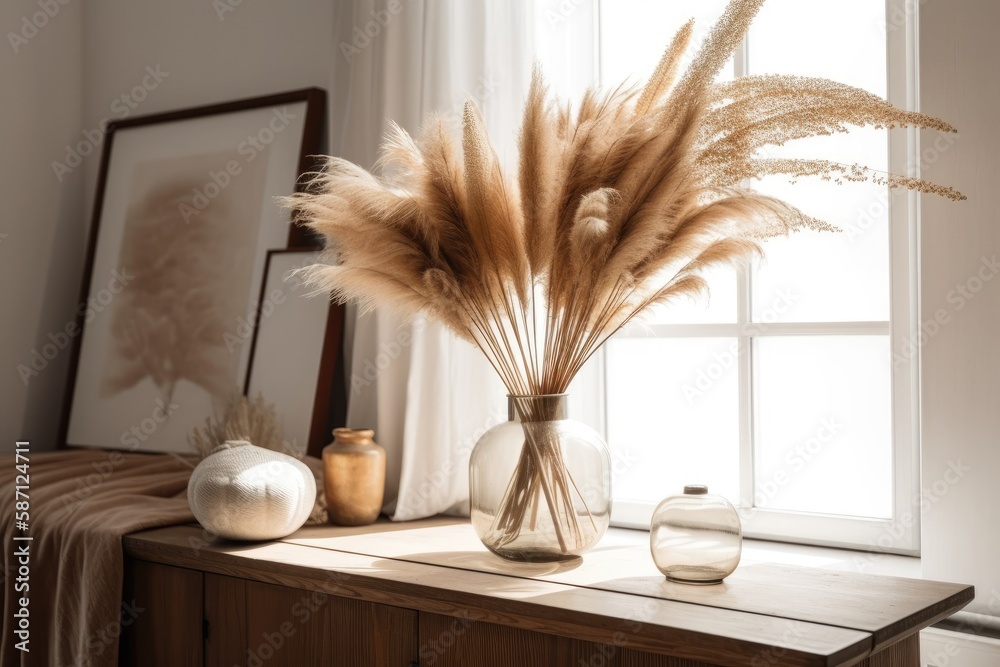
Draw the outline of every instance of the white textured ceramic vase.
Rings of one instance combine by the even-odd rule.
[[[261,540],[276,539],[290,534],[302,526],[309,516],[316,500],[316,483],[312,472],[304,463],[290,456],[256,446],[244,441],[229,441],[217,448],[196,467],[191,476],[188,488],[188,500],[193,514],[206,530],[225,538],[236,540]]]

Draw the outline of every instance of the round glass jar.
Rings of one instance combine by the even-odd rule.
[[[669,580],[694,584],[717,584],[734,572],[740,560],[742,548],[742,530],[738,513],[732,504],[722,496],[709,494],[706,485],[684,486],[684,494],[668,497],[659,504],[653,514],[650,527],[650,550],[656,566]]]
[[[557,561],[581,555],[599,541],[609,525],[611,509],[611,463],[609,451],[600,436],[585,424],[567,418],[567,395],[510,396],[508,400],[509,421],[495,426],[479,439],[470,457],[470,503],[471,521],[480,539],[490,551],[507,559],[525,561]]]

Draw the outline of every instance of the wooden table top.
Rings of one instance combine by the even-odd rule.
[[[598,547],[581,558],[561,563],[510,563],[491,554],[480,543],[467,520],[438,518],[406,523],[381,522],[364,528],[308,527],[276,542],[246,544],[209,539],[198,526],[178,526],[142,532],[124,537],[125,554],[139,559],[427,611],[608,643],[623,639],[632,647],[717,664],[745,665],[780,652],[782,665],[849,665],[964,607],[974,596],[973,586],[745,561],[722,585],[692,586],[668,582],[655,568],[645,546],[636,543],[631,531],[610,531]]]

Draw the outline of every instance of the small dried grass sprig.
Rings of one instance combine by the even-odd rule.
[[[266,401],[261,393],[251,402],[244,395],[234,392],[222,415],[208,417],[203,427],[195,427],[188,436],[189,445],[203,458],[207,457],[215,448],[229,440],[240,441],[247,441],[256,446],[302,458],[302,453],[296,453],[284,442],[274,406]]]
[[[202,427],[195,427],[188,436],[189,445],[203,459],[209,456],[215,448],[227,441],[247,441],[253,445],[292,456],[302,461],[310,469],[316,483],[317,495],[307,522],[311,526],[326,524],[328,516],[322,476],[323,472],[321,461],[313,457],[306,456],[304,451],[293,447],[284,440],[274,405],[266,401],[261,392],[251,401],[245,396],[235,391],[221,416],[209,416]]]

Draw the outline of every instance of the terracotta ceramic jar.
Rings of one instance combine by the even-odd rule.
[[[333,430],[334,441],[323,449],[324,488],[329,518],[332,523],[347,526],[370,525],[378,518],[383,501],[385,481],[386,454],[384,448],[373,441],[374,431],[339,428]]]

